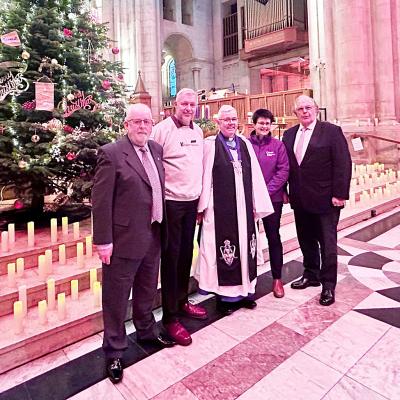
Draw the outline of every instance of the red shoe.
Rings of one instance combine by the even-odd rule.
[[[178,344],[183,346],[187,346],[191,344],[192,343],[192,339],[189,333],[184,327],[182,324],[177,321],[175,322],[169,323],[165,325],[166,330],[169,336]]]
[[[284,288],[281,279],[274,279],[273,282],[273,291],[274,295],[276,298],[280,298],[284,297]]]
[[[204,307],[190,303],[191,302],[187,302],[182,306],[181,310],[184,315],[192,318],[204,320],[208,317],[206,309]]]

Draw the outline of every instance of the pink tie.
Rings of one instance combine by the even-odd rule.
[[[303,127],[300,132],[300,136],[295,152],[295,156],[299,165],[300,165],[303,157],[302,156],[305,139],[305,132],[309,129]]]
[[[152,163],[151,163],[147,154],[147,149],[143,148],[139,148],[142,153],[142,163],[150,182],[152,190],[152,222],[156,221],[161,223],[162,219],[162,191],[161,187],[160,180],[153,167]]]

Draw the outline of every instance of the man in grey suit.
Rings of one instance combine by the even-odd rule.
[[[150,109],[145,104],[135,104],[128,108],[124,125],[128,134],[116,142],[105,145],[99,149],[97,167],[92,194],[94,243],[102,262],[104,335],[103,348],[106,358],[107,373],[113,384],[121,381],[123,374],[121,358],[128,345],[124,322],[130,293],[132,289],[132,318],[136,329],[138,341],[149,341],[163,347],[172,347],[175,343],[158,330],[152,311],[154,299],[156,295],[161,248],[161,243],[167,241],[162,237],[164,230],[164,172],[162,162],[162,147],[153,141],[148,141],[153,123]]]

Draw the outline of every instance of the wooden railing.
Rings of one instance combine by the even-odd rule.
[[[240,125],[244,125],[248,122],[247,112],[253,112],[260,108],[264,108],[268,109],[273,113],[280,123],[286,124],[286,127],[290,127],[296,123],[297,119],[293,114],[294,100],[300,95],[304,94],[312,97],[312,89],[298,89],[294,90],[270,93],[266,94],[246,95],[239,94],[219,99],[199,101],[199,107],[208,106],[207,114],[211,119],[213,115],[217,114],[221,106],[226,104],[234,107],[237,111]],[[165,118],[173,113],[173,107],[164,107]]]

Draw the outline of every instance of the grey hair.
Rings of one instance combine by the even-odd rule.
[[[193,89],[187,88],[182,88],[182,89],[178,91],[175,101],[179,101],[179,98],[185,94],[190,94],[194,95],[196,99],[196,104],[197,102],[197,94]]]
[[[233,111],[237,112],[236,111],[236,109],[230,105],[226,105],[226,104],[221,106],[218,112],[218,119],[221,118],[221,114]]]
[[[315,100],[309,96],[305,95],[301,95],[297,97],[294,102],[294,111],[296,111],[297,107],[299,101],[304,100],[311,100],[316,108],[319,109],[319,107]]]

